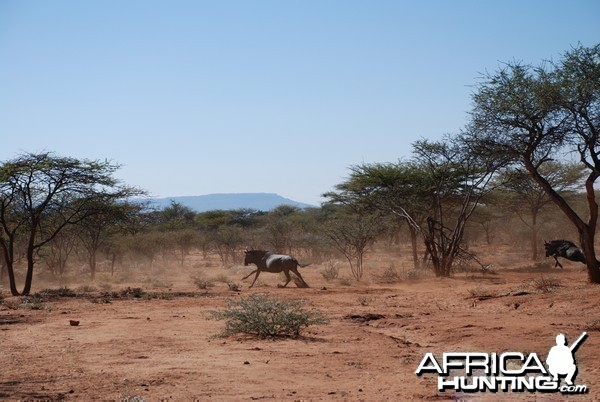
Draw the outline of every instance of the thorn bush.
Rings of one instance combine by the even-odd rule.
[[[323,314],[315,310],[307,310],[303,308],[304,301],[298,299],[284,300],[272,298],[267,295],[254,294],[245,298],[229,300],[227,308],[223,310],[210,312],[213,319],[226,321],[225,331],[220,335],[225,336],[241,333],[255,335],[262,338],[275,337],[298,337],[302,329],[312,325],[325,324],[329,321]]]
[[[543,292],[544,293],[548,293],[562,286],[559,279],[553,277],[547,278],[542,276],[540,279],[536,279],[532,281],[532,287]]]

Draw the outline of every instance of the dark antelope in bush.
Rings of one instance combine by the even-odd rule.
[[[299,278],[301,287],[308,287],[308,284],[306,283],[297,269],[298,266],[305,267],[310,264],[301,264],[294,258],[288,255],[276,254],[269,251],[259,250],[246,250],[245,253],[244,265],[255,264],[258,268],[242,279],[245,280],[253,274],[257,273],[250,287],[252,288],[258,277],[261,272],[279,273],[282,272],[285,274],[287,280],[284,285],[277,285],[280,287],[286,287],[291,280],[291,277],[288,271],[291,271]]]
[[[582,250],[570,241],[566,240],[554,240],[549,242],[544,242],[546,253],[546,257],[553,256],[556,262],[554,267],[559,266],[563,268],[562,264],[558,260],[558,256],[572,261],[580,262],[585,264],[586,262],[585,257]]]

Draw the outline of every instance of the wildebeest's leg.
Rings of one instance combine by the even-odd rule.
[[[249,274],[243,278],[241,279],[243,280],[247,279],[249,277],[253,274],[257,272],[258,272],[258,268],[257,270],[253,271]]]
[[[304,280],[299,272],[297,268],[293,268],[292,271],[300,280],[304,286],[309,287],[307,283]]]
[[[259,270],[261,269],[255,269],[257,270],[253,271],[248,275],[241,279],[243,280],[247,279],[250,276],[255,273],[256,273],[256,275],[252,283],[249,288],[252,288],[258,277],[261,271]]]
[[[555,262],[555,267],[560,266],[561,270],[562,269],[564,268],[560,262],[559,261],[557,257],[558,256],[554,256],[556,263]]]
[[[252,288],[256,281],[261,271],[259,270],[261,269],[257,269],[256,271],[256,275],[252,283],[249,287],[250,288]]]
[[[283,272],[285,275],[287,280],[284,285],[278,285],[278,287],[286,287],[291,280],[291,275],[290,277],[289,271],[288,269],[284,269]]]

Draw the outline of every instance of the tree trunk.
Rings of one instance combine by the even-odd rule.
[[[117,256],[116,253],[113,253],[111,260],[111,278],[114,274],[114,269],[116,261]]]
[[[7,270],[5,260],[3,255],[0,255],[0,283],[4,282],[4,278],[5,278]]]
[[[356,258],[356,268],[355,277],[358,283],[362,279],[363,273],[363,253],[361,252],[360,251]]]
[[[89,257],[89,263],[91,276],[91,280],[94,281],[95,280],[96,270],[96,253],[95,251],[91,251]]]
[[[531,240],[532,254],[532,261],[537,261],[538,257],[538,236],[537,217],[537,213],[533,211],[532,216],[532,236]]]
[[[588,232],[587,230],[582,233],[580,231],[580,241],[581,245],[586,261],[587,268],[588,272],[588,280],[592,283],[600,284],[600,262],[596,258],[594,246],[594,235]]]
[[[21,293],[22,296],[27,296],[30,294],[33,276],[34,262],[34,251],[32,247],[29,247],[27,253],[27,270],[24,287]]]
[[[421,264],[420,267],[426,267],[428,264],[429,259],[430,261],[430,253],[428,249],[426,248],[425,247],[420,263]]]
[[[12,238],[9,240],[1,243],[5,267],[7,273],[9,278],[9,285],[11,292],[11,296],[19,296],[20,294],[17,289],[16,284],[14,272],[14,251]]]
[[[481,225],[485,233],[486,243],[489,247],[490,246],[492,242],[491,239],[491,225],[485,223]]]
[[[413,261],[414,267],[415,269],[419,268],[419,259],[417,247],[417,235],[418,235],[414,227],[413,227],[409,224],[408,226],[410,234],[411,240],[411,244],[413,257]]]
[[[442,271],[441,261],[438,254],[438,250],[432,239],[426,237],[424,240],[426,248],[430,257],[436,277],[443,276]]]
[[[20,294],[18,290],[17,290],[13,266],[12,261],[9,263],[7,263],[6,268],[8,273],[9,279],[9,284],[12,296],[19,296]]]
[[[34,262],[35,264],[34,257],[35,245],[36,231],[39,221],[35,219],[32,219],[30,232],[26,255],[27,261],[27,269],[23,291],[21,293],[22,296],[26,296],[30,294],[33,276]]]

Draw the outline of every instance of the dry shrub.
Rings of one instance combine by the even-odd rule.
[[[159,298],[163,296],[159,293],[149,293],[138,287],[134,288],[128,287],[119,291],[104,292],[99,295],[99,297],[92,299],[92,303],[110,303],[114,299],[142,299],[147,300]]]
[[[365,296],[359,296],[357,299],[358,303],[362,306],[367,306],[374,300],[371,298],[369,298]]]
[[[21,303],[19,300],[13,299],[11,300],[4,300],[2,304],[3,305],[3,309],[12,310],[16,310],[20,308],[21,308]]]
[[[468,289],[469,294],[469,298],[479,299],[486,298],[492,298],[496,296],[494,293],[486,289],[478,287],[479,288]]]
[[[127,287],[126,289],[125,289],[120,292],[121,296],[121,297],[128,298],[128,297],[139,298],[145,297],[147,294],[143,290],[143,289],[138,287],[134,288]]]
[[[98,291],[98,289],[93,286],[89,285],[80,285],[76,290],[77,293],[93,293]]]
[[[389,267],[385,269],[383,273],[380,275],[375,275],[375,279],[379,282],[384,283],[396,283],[401,281],[401,277],[400,275],[393,265],[390,265]]]
[[[352,278],[348,277],[341,277],[338,282],[339,282],[340,285],[345,286],[351,286],[353,283]]]
[[[405,276],[406,280],[417,280],[422,279],[427,276],[425,270],[419,269],[411,269],[413,270],[406,271]]]
[[[193,278],[193,282],[198,288],[199,289],[204,290],[215,286],[215,280],[213,279],[208,279],[197,277],[199,278]]]
[[[112,284],[107,282],[102,282],[104,283],[100,283],[99,286],[101,290],[107,292],[111,290],[112,286]]]
[[[65,286],[66,287],[62,287],[55,289],[44,289],[34,294],[33,296],[38,298],[45,299],[63,297],[75,297],[76,293],[72,290]]]
[[[20,303],[19,309],[30,310],[43,310],[45,307],[45,299],[36,294],[32,296],[25,296],[21,298]]]
[[[329,261],[326,268],[320,271],[321,274],[326,281],[329,282],[338,278],[340,268],[339,267],[336,261]]]
[[[141,396],[134,395],[132,396],[125,396],[120,399],[121,402],[145,402],[145,399]]]
[[[475,288],[473,289],[469,289],[469,298],[473,299],[484,296],[488,296],[492,294],[489,290],[481,288]]]
[[[542,277],[539,279],[533,280],[531,286],[535,289],[542,291],[544,293],[549,293],[557,288],[562,286],[557,278],[552,277],[546,278]]]
[[[303,301],[298,299],[286,300],[269,297],[265,294],[255,294],[245,298],[237,299],[230,299],[225,310],[211,312],[212,318],[226,321],[225,331],[220,335],[227,336],[241,333],[255,335],[261,338],[274,337],[298,337],[302,329],[311,325],[324,324],[329,321],[317,310],[304,310]]]

